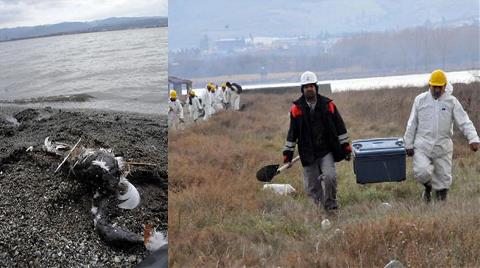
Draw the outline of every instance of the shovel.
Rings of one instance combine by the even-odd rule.
[[[282,166],[278,165],[268,165],[261,168],[261,169],[257,171],[256,176],[259,181],[266,182],[270,182],[273,178],[273,177],[277,175],[284,170],[288,168],[293,164],[299,160],[301,158],[298,156],[293,159],[291,163],[286,164]]]

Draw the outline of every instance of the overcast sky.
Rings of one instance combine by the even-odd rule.
[[[0,28],[9,28],[21,26],[29,26],[51,24],[68,21],[88,21],[108,18],[109,17],[127,17],[150,16],[168,16],[168,0],[0,0]]]

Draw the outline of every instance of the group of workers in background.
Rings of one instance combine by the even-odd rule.
[[[188,92],[184,105],[187,105],[191,121],[195,123],[200,119],[207,120],[215,113],[222,110],[232,110],[236,111],[240,110],[240,95],[242,92],[242,87],[236,83],[225,82],[221,84],[221,89],[218,89],[217,85],[211,82],[209,82],[206,87],[206,93],[199,97],[195,91],[191,89]],[[183,105],[177,97],[177,92],[174,90],[170,90],[168,117],[169,128],[176,130],[180,128],[180,124],[185,122]]]

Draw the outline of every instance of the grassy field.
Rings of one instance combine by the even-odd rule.
[[[455,129],[454,180],[447,203],[425,205],[420,201],[421,187],[412,177],[411,158],[407,159],[407,181],[399,183],[386,183],[363,186],[356,184],[351,161],[337,163],[339,212],[334,218],[312,203],[303,190],[302,168],[297,164],[274,179],[275,183],[288,183],[298,190],[294,196],[281,196],[262,190],[262,184],[256,180],[255,173],[261,166],[282,162],[281,153],[288,126],[288,112],[292,102],[300,94],[244,94],[241,101],[247,104],[245,111],[219,113],[207,122],[203,122],[182,132],[169,132],[169,260],[172,267],[382,267],[394,258],[411,267],[480,267],[480,261],[480,153],[472,153],[460,132]],[[414,88],[338,93],[329,95],[335,102],[345,121],[352,139],[380,137],[403,136],[414,97],[426,89]],[[464,106],[478,130],[480,126],[480,83],[455,86],[454,94]],[[332,229],[323,231],[320,222],[326,218],[332,222]],[[382,202],[390,202],[392,209],[382,208]]]

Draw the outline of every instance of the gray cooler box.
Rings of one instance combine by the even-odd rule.
[[[406,151],[404,147],[404,142],[402,138],[380,138],[376,139],[355,140],[352,143],[354,158],[353,162],[357,183],[361,184],[382,182],[403,181],[406,177]]]

